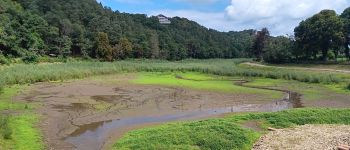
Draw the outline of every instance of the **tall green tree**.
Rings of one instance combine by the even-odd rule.
[[[109,61],[112,61],[113,59],[113,54],[112,47],[110,45],[109,41],[108,34],[103,32],[99,32],[97,36],[96,45],[96,57],[99,58]]]
[[[60,38],[59,41],[59,54],[65,57],[69,56],[71,54],[71,50],[72,42],[70,38],[71,37],[65,36],[64,36]]]
[[[256,57],[258,61],[263,61],[264,49],[268,40],[268,39],[270,35],[270,34],[267,28],[263,28],[262,30],[257,32],[255,36],[255,38],[252,50]]]
[[[271,63],[287,63],[292,61],[293,57],[293,55],[294,45],[292,40],[288,38],[283,36],[279,36],[279,37],[272,38],[269,40],[264,48],[264,53],[263,55],[264,61]]]
[[[150,38],[151,54],[151,58],[155,59],[160,57],[160,51],[159,42],[159,38],[157,33],[151,32],[150,34]]]
[[[303,55],[308,59],[313,56],[315,60],[320,53],[322,61],[327,61],[329,52],[332,49],[338,49],[339,45],[343,45],[344,41],[344,37],[343,30],[344,25],[342,21],[338,16],[335,11],[331,10],[322,10],[321,12],[304,21],[301,22],[298,27],[295,28],[295,36],[297,44],[302,51]]]
[[[344,51],[346,56],[348,59],[349,61],[350,59],[350,52],[349,48],[350,44],[350,7],[346,9],[345,9],[341,15],[339,16],[342,18],[344,25],[344,35],[345,39],[344,46],[345,51]]]
[[[118,44],[115,45],[113,49],[114,54],[117,59],[123,59],[131,57],[132,55],[133,46],[131,42],[126,38],[121,38],[118,43]]]

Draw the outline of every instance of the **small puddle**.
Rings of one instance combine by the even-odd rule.
[[[169,115],[157,116],[149,116],[130,118],[119,119],[107,121],[99,122],[78,126],[78,129],[75,131],[68,137],[64,140],[75,146],[77,150],[99,150],[104,146],[106,141],[109,137],[111,133],[124,133],[130,127],[138,125],[153,123],[158,123],[174,121],[185,120],[191,120],[198,119],[207,118],[226,113],[237,112],[272,112],[279,111],[291,108],[297,108],[302,107],[300,100],[300,95],[296,93],[290,93],[286,98],[282,100],[274,101],[268,104],[251,104],[235,106],[224,108],[216,109],[200,110],[185,112],[180,112],[173,114]]]

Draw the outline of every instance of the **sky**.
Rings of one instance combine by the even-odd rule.
[[[205,27],[215,29],[219,31],[240,31],[246,29],[259,29],[266,27],[269,29],[272,35],[292,35],[294,29],[300,22],[324,9],[330,9],[335,10],[339,15],[345,8],[350,7],[350,0],[97,0],[104,5],[121,12],[146,14],[150,16],[153,15],[163,14],[169,17],[179,16],[180,17],[184,17],[197,22]]]

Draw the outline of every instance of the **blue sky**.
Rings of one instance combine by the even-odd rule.
[[[136,13],[140,13],[150,15],[164,14],[170,17],[176,16],[185,17],[195,21],[206,27],[215,29],[221,31],[233,31],[248,29],[259,29],[265,27],[269,28],[273,35],[278,35],[293,34],[294,27],[301,21],[324,9],[332,9],[340,13],[346,8],[350,6],[350,0],[96,0],[103,3],[103,4],[121,12]]]
[[[209,1],[204,3],[199,0],[187,1],[189,0],[102,0],[103,4],[112,8],[115,10],[118,10],[122,12],[137,13],[147,13],[159,10],[194,10],[201,11],[218,12],[224,10],[230,3],[230,1],[224,0],[219,1],[211,0],[206,0]]]

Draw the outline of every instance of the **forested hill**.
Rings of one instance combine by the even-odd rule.
[[[254,36],[254,30],[249,30],[238,32],[221,32],[207,28],[187,19],[178,17],[170,18],[172,24],[166,25],[160,24],[158,18],[154,17],[148,17],[143,14],[134,14],[122,13],[103,6],[94,0],[0,0],[0,50],[2,54],[9,57],[23,57],[27,55],[42,55],[77,56],[108,59],[108,60],[130,58],[160,58],[172,60],[177,60],[185,58],[224,58],[245,57],[251,47]]]

